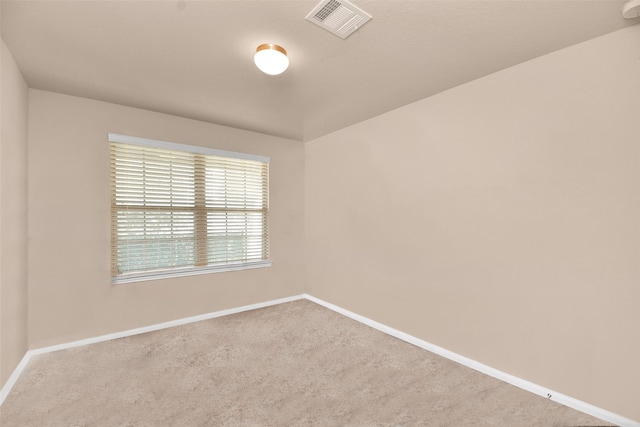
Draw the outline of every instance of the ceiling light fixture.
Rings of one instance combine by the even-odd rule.
[[[266,43],[268,44],[263,44],[257,47],[254,59],[256,66],[263,72],[270,75],[278,75],[285,71],[289,67],[289,62],[286,50],[280,46],[272,43]]]

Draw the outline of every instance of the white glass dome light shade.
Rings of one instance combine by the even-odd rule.
[[[278,45],[270,43],[266,44],[263,44],[257,47],[255,56],[254,57],[254,61],[257,67],[263,72],[270,75],[278,75],[285,71],[289,65],[289,61],[287,55],[286,50]]]

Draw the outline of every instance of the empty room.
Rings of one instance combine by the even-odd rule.
[[[296,425],[553,426],[640,426],[640,0],[149,0],[0,0],[0,426],[292,426]]]

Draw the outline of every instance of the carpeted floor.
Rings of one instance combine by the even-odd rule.
[[[474,371],[349,319],[306,300],[266,308],[126,338],[35,356],[0,409],[0,426],[235,426],[250,425],[279,426],[313,425],[322,426],[418,425],[435,426],[598,426],[609,424]]]

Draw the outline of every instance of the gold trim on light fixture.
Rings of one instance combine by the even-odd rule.
[[[256,52],[256,53],[262,50],[266,49],[270,49],[275,50],[280,52],[286,56],[287,54],[286,50],[280,46],[276,44],[271,43],[267,43],[261,45],[257,47]]]

